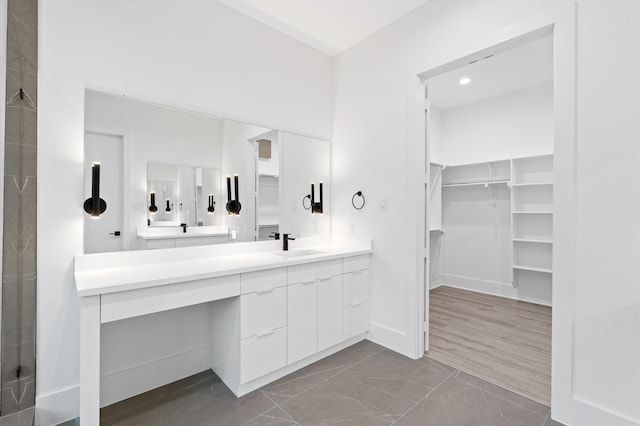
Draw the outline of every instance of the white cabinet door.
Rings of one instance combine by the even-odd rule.
[[[318,306],[318,352],[341,342],[343,338],[342,325],[342,316],[343,312],[342,299],[342,275],[337,275],[326,279],[318,280],[317,284]]]
[[[287,360],[288,364],[296,362],[317,352],[317,327],[318,321],[317,298],[317,285],[315,280],[292,285],[287,288],[288,299],[287,302],[287,348]]]

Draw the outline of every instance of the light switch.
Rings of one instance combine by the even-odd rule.
[[[381,212],[386,212],[388,209],[388,201],[387,197],[384,197],[380,199],[379,206]]]

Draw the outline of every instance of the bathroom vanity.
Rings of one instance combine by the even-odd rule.
[[[210,303],[211,367],[236,396],[241,396],[294,371],[364,339],[369,328],[369,272],[371,241],[364,239],[299,238],[289,251],[282,251],[281,241],[270,241],[142,251],[80,255],[75,258],[75,281],[81,304],[81,332],[80,417],[83,425],[98,425],[100,404],[100,334],[101,324],[203,303]]]

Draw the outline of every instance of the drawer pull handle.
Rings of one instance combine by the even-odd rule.
[[[303,282],[300,284],[307,286],[305,285],[315,284],[315,280],[311,281]]]
[[[357,302],[352,304],[351,306],[353,307],[357,307],[361,305],[366,301],[364,300]]]
[[[363,269],[359,270],[353,271],[352,272],[351,271],[352,275],[358,275],[360,274],[365,270]]]
[[[274,288],[268,288],[270,289],[265,289],[257,291],[256,294],[259,294],[257,295],[263,294],[270,293],[274,291]]]
[[[326,281],[331,280],[332,277],[330,276],[328,277],[326,277],[318,278],[318,281]]]
[[[272,334],[276,330],[272,329],[268,329],[270,330],[267,330],[257,333],[256,337],[261,337]]]

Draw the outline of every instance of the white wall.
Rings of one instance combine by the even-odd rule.
[[[555,127],[554,150],[556,162],[554,232],[554,268],[553,417],[572,425],[618,424],[628,425],[640,423],[640,297],[637,260],[640,256],[639,201],[640,163],[638,140],[640,47],[638,2],[633,0],[525,0],[514,2],[507,0],[433,0],[337,57],[334,70],[336,97],[333,147],[334,205],[333,225],[336,232],[346,232],[354,226],[356,235],[371,235],[375,243],[372,266],[372,320],[370,338],[410,356],[419,356],[419,279],[420,251],[418,237],[421,176],[424,166],[420,147],[424,137],[420,124],[423,90],[415,75],[460,60],[482,50],[546,26],[555,25],[554,80]],[[363,214],[354,213],[350,203],[351,194],[360,188],[371,202]],[[379,211],[378,200],[389,198],[388,211]],[[573,58],[578,45],[577,72]],[[611,182],[627,182],[618,187]]]
[[[192,113],[115,96],[99,92],[87,90],[85,101],[85,130],[110,134],[122,135],[127,142],[127,170],[129,194],[124,198],[130,201],[123,207],[130,213],[123,237],[127,239],[127,247],[133,249],[144,247],[136,235],[136,228],[146,226],[148,217],[147,166],[149,162],[163,164],[221,169],[222,160],[222,121],[205,115]],[[163,208],[165,200],[157,198],[156,202],[159,208]],[[217,190],[216,200],[222,195]]]
[[[451,109],[443,110],[441,114],[441,136],[431,148],[440,153],[439,157],[444,164],[451,165],[473,163],[548,154],[553,152],[553,88],[552,84],[535,87]]]
[[[85,88],[91,88],[210,114],[326,138],[331,137],[331,59],[324,55],[214,1],[207,0],[169,1],[134,1],[62,0],[39,3],[39,23],[38,206],[57,206],[38,216],[38,273],[37,388],[38,424],[53,424],[77,416],[79,369],[79,302],[73,281],[73,256],[82,253],[83,145]],[[159,328],[149,333],[162,333]]]

